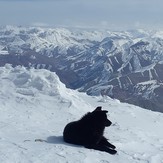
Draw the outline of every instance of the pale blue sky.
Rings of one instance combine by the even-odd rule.
[[[113,29],[122,29],[145,28],[163,28],[163,0],[0,0],[0,25],[26,25],[33,26],[31,25],[40,26],[57,26],[80,27],[106,28]]]

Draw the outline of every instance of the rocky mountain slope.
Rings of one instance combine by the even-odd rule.
[[[151,110],[163,112],[163,31],[149,31],[141,30],[116,32],[110,31],[98,31],[71,29],[72,30],[60,28],[51,29],[15,27],[8,26],[6,27],[1,27],[0,32],[0,66],[4,66],[6,63],[10,63],[14,66],[19,65],[23,65],[27,67],[44,68],[56,72],[60,78],[68,87],[86,92],[91,95],[107,95],[113,98],[116,98],[123,102],[131,103]]]

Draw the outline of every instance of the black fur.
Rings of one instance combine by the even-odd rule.
[[[93,112],[90,112],[88,113],[79,120],[77,121],[72,122],[66,125],[65,129],[64,127],[63,137],[65,142],[78,145],[82,145],[87,148],[92,149],[103,151],[107,152],[111,154],[115,154],[117,152],[115,149],[116,147],[107,141],[107,140],[103,135],[105,127],[107,127],[111,125],[113,123],[107,119],[107,114],[106,116],[107,111],[103,110],[101,110],[101,107],[97,107]]]

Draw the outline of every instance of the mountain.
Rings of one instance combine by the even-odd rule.
[[[9,65],[5,65],[4,67],[0,67],[0,83],[1,87],[0,92],[0,156],[0,163],[16,163],[20,162],[27,163],[51,163],[55,162],[60,163],[88,163],[93,162],[106,163],[110,162],[117,163],[144,163],[148,162],[153,163],[161,163],[163,159],[162,150],[163,152],[163,132],[159,132],[162,130],[163,118],[163,114],[146,110],[130,104],[122,103],[118,100],[112,99],[106,96],[89,96],[74,90],[68,89],[60,81],[57,75],[53,72],[46,70],[27,69],[20,66],[14,68]],[[116,145],[118,153],[114,156],[107,153],[88,149],[80,146],[71,145],[64,142],[62,136],[63,130],[66,124],[80,118],[86,113],[93,110],[96,106],[101,106],[108,111],[108,117],[114,124],[106,129],[104,135],[108,138],[110,142]]]
[[[8,26],[0,28],[0,66],[4,66],[7,62],[14,66],[18,65],[22,65],[26,67],[34,67],[38,69],[44,68],[57,73],[63,83],[65,83],[67,87],[85,92],[90,95],[106,95],[120,100],[121,101],[137,105],[147,109],[156,111],[163,112],[163,31],[145,30],[115,31],[105,31],[74,29],[55,28],[53,29],[48,28],[22,27],[17,27]]]

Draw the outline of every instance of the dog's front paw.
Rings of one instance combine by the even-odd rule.
[[[117,151],[113,149],[110,149],[107,151],[108,153],[113,155],[117,153]]]

